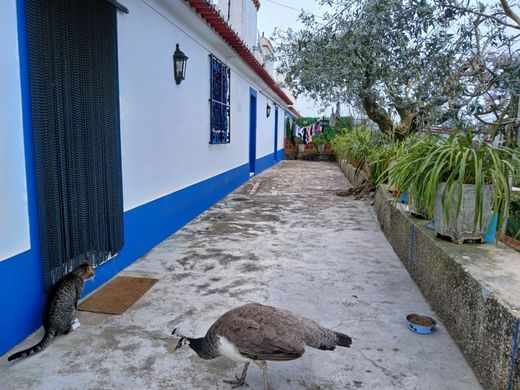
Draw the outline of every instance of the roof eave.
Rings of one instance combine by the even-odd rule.
[[[218,11],[210,4],[205,0],[185,0],[206,22],[209,26],[213,28],[219,35],[242,59],[269,87],[277,95],[281,98],[283,102],[289,105],[293,104],[292,100],[287,96],[261,64],[257,60],[249,49],[234,30],[229,26]]]

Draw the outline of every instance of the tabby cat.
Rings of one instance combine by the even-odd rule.
[[[43,322],[45,333],[43,338],[39,343],[28,349],[15,353],[8,358],[9,361],[19,358],[24,358],[32,355],[45,349],[53,338],[59,333],[68,333],[80,326],[79,321],[75,317],[78,301],[84,286],[84,280],[91,279],[94,275],[94,269],[90,264],[84,263],[58,281],[53,287],[49,293],[46,300],[43,313]]]

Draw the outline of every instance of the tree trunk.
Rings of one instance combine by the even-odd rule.
[[[395,138],[399,140],[403,140],[409,135],[419,130],[418,122],[420,113],[417,109],[415,103],[410,103],[406,104],[393,104],[400,117],[400,122],[394,130]]]
[[[393,124],[388,114],[384,108],[380,106],[376,99],[375,95],[369,91],[365,91],[360,97],[362,102],[362,105],[369,118],[377,124],[381,132],[385,134],[392,134],[393,130]]]
[[[418,131],[417,121],[418,117],[418,113],[414,112],[407,112],[403,115],[400,114],[401,119],[399,125],[395,129],[394,133],[396,139],[401,140],[405,139],[409,135],[413,133]]]

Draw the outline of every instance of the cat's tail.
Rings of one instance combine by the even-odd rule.
[[[19,358],[24,358],[32,355],[41,351],[47,347],[52,340],[56,336],[56,332],[53,328],[48,330],[46,330],[44,336],[40,342],[32,347],[22,351],[20,351],[8,357],[8,362]]]

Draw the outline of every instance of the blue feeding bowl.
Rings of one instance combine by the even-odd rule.
[[[416,314],[409,314],[406,318],[408,322],[407,328],[416,333],[423,334],[427,334],[431,333],[435,330],[436,326],[436,321],[432,318],[428,316]]]

